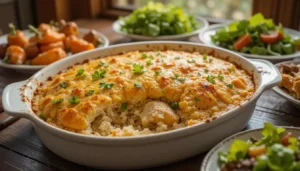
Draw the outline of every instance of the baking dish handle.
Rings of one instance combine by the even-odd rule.
[[[279,71],[276,66],[275,66],[270,62],[265,60],[255,59],[250,59],[251,63],[255,65],[258,70],[261,74],[262,79],[262,83],[261,85],[264,91],[265,90],[271,88],[275,86],[281,82],[281,75]]]
[[[31,115],[27,114],[29,112],[25,102],[23,101],[22,100],[20,89],[26,82],[27,81],[20,81],[22,82],[18,82],[7,85],[4,90],[2,96],[2,102],[4,110],[6,113],[12,116],[20,117],[29,119]]]

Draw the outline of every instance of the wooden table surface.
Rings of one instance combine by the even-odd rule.
[[[30,121],[23,119],[17,119],[8,117],[3,111],[3,109],[0,102],[0,170],[6,171],[10,170],[14,170],[18,171],[23,170],[65,170],[69,171],[82,170],[95,170],[95,169],[84,167],[65,160],[48,150],[42,143],[36,133]],[[300,126],[300,118],[299,109],[294,106],[286,100],[277,95],[271,90],[267,90],[262,95],[258,101],[253,115],[246,129],[250,129],[262,127],[264,122],[271,122],[276,125],[287,126]],[[113,44],[129,42],[130,40],[114,33],[111,28],[112,20],[102,19],[96,20],[77,20],[78,26],[98,30],[105,34],[110,40],[111,44]],[[203,158],[206,154],[201,154],[179,162],[146,170],[167,171],[177,171],[181,170],[190,171],[199,170]],[[25,74],[10,70],[0,68],[0,94],[2,94],[4,87],[10,83],[24,80],[30,77],[30,74]],[[196,36],[189,41],[198,41]]]

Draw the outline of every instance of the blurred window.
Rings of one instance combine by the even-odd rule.
[[[245,19],[252,15],[252,6],[253,0],[113,0],[112,5],[115,8],[121,9],[125,9],[129,10],[143,6],[148,3],[146,2],[152,1],[161,2],[165,4],[173,4],[177,6],[181,6],[185,8],[189,12],[198,15],[211,18],[224,19],[232,19],[236,20]]]

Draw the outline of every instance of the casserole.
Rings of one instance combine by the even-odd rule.
[[[58,155],[70,161],[80,164],[96,168],[115,169],[133,169],[151,167],[162,165],[184,159],[208,150],[214,145],[223,139],[234,133],[238,132],[246,126],[253,113],[257,99],[263,91],[277,85],[281,80],[279,71],[269,62],[261,60],[252,60],[251,62],[237,54],[223,49],[193,43],[177,42],[142,42],[138,43],[132,43],[113,46],[76,55],[71,59],[67,58],[48,66],[34,75],[28,80],[8,85],[4,90],[3,95],[3,108],[9,115],[26,118],[32,121],[36,131],[45,145],[45,146]],[[31,101],[35,90],[41,82],[45,82],[48,77],[52,76],[74,64],[82,62],[87,59],[91,59],[99,57],[104,57],[137,50],[141,51],[162,50],[171,50],[193,52],[198,52],[202,54],[214,54],[217,58],[225,59],[236,64],[249,73],[253,75],[253,80],[256,86],[255,93],[251,99],[237,107],[225,113],[216,119],[202,124],[196,124],[189,127],[144,136],[124,137],[100,137],[78,134],[71,132],[49,125],[34,114],[31,108]]]

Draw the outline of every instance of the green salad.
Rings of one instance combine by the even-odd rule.
[[[149,36],[175,35],[180,34],[192,32],[198,29],[198,23],[192,15],[187,15],[181,7],[176,7],[173,5],[166,5],[159,3],[149,2],[147,5],[138,9],[134,10],[132,14],[127,17],[121,17],[121,31],[130,34]]]
[[[249,54],[264,55],[268,55],[277,56],[291,54],[296,52],[299,45],[299,39],[295,40],[288,34],[283,31],[282,25],[277,26],[273,23],[272,19],[265,19],[261,13],[253,15],[250,19],[233,22],[232,23],[216,32],[216,34],[211,36],[213,42],[217,45],[228,49],[233,50],[240,52]]]
[[[295,137],[291,132],[287,132],[284,128],[276,127],[270,123],[265,123],[262,133],[263,137],[260,139],[256,139],[252,138],[247,141],[236,139],[232,144],[228,152],[224,153],[223,151],[219,153],[218,163],[221,171],[300,171],[300,147],[299,138]]]

